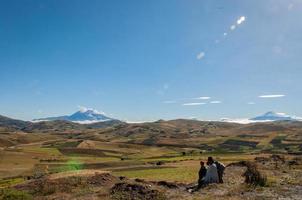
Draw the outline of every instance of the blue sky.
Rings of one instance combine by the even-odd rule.
[[[196,117],[200,119],[241,118],[250,117],[272,110],[302,116],[301,100],[302,96],[302,56],[302,1],[298,0],[172,0],[168,1],[156,0],[111,0],[106,1],[92,0],[88,1],[76,0],[0,0],[0,114],[16,118],[28,120],[35,118],[73,113],[81,106],[97,109],[119,119],[134,121]]]

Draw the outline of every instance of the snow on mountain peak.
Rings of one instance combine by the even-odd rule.
[[[65,116],[54,117],[38,119],[34,120],[35,121],[44,121],[63,120],[70,121],[78,123],[83,123],[83,124],[100,122],[113,120],[115,120],[111,118],[106,116],[104,112],[100,112],[94,109],[87,108],[85,107],[79,106],[80,110],[71,115]]]
[[[280,112],[269,111],[264,114],[253,118],[247,119],[248,118],[240,119],[234,119],[224,118],[220,121],[229,122],[244,124],[260,122],[264,122],[281,121],[302,121],[302,118],[300,117],[288,115],[288,114]]]
[[[251,120],[260,121],[273,121],[290,120],[295,120],[299,119],[295,116],[291,116],[284,113],[281,113],[270,111],[264,114],[251,119]]]
[[[97,110],[90,108],[89,108],[82,106],[78,106],[80,110],[78,111],[82,113],[87,113],[96,114],[105,115],[105,113],[103,112],[101,112]]]
[[[266,113],[262,116],[277,116],[280,117],[278,116],[283,117],[288,117],[290,116],[284,113],[278,112],[270,111]]]

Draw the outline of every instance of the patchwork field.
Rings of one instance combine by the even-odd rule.
[[[115,181],[103,192],[112,199],[108,192],[118,179],[126,180],[127,184],[145,184],[154,186],[160,191],[164,190],[155,186],[162,183],[171,184],[178,188],[175,192],[179,197],[174,196],[170,189],[164,188],[166,194],[174,199],[199,199],[195,194],[187,193],[186,188],[195,183],[198,179],[199,161],[202,160],[206,161],[208,156],[212,156],[226,165],[233,163],[247,161],[252,163],[257,162],[261,170],[267,177],[266,187],[272,191],[279,189],[281,184],[289,190],[289,194],[293,194],[298,189],[291,191],[291,185],[296,188],[301,186],[299,176],[302,171],[302,163],[300,162],[302,141],[300,135],[302,125],[283,123],[275,125],[284,127],[276,129],[271,124],[263,125],[244,125],[208,122],[186,121],[177,120],[169,122],[164,121],[142,124],[125,124],[102,128],[79,129],[80,131],[65,129],[60,132],[47,130],[40,133],[35,130],[30,132],[16,131],[8,131],[0,133],[1,146],[0,151],[0,188],[16,187],[21,184],[28,184],[46,178],[55,181],[50,177],[65,178],[61,174],[72,174],[71,177],[77,177],[82,180],[77,174],[82,174],[93,177],[95,173],[105,171]],[[257,199],[253,191],[229,180],[229,185],[218,186],[214,189],[210,187],[201,191],[205,196],[219,198],[227,193],[233,197],[239,198],[238,193],[252,192],[253,199]],[[235,176],[241,181],[243,169],[231,168],[228,177]],[[90,189],[77,194],[83,199],[88,198],[87,194],[94,195]],[[280,155],[284,161],[276,161],[272,155]],[[273,192],[268,192],[268,189],[264,189],[267,197],[273,197]],[[58,192],[43,195],[50,198]],[[215,195],[211,196],[212,189]],[[36,194],[32,194],[39,199]]]

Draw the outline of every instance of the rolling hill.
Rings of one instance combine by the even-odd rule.
[[[16,120],[5,117],[1,117],[0,134],[1,143],[7,146],[27,143],[31,143],[30,139],[23,139],[22,134],[12,137],[15,132],[23,133],[37,136],[37,134],[64,139],[101,141],[111,143],[122,143],[162,147],[160,146],[187,148],[195,148],[204,150],[227,151],[240,151],[244,149],[254,149],[259,146],[259,150],[268,149],[288,150],[296,152],[302,147],[302,121],[278,121],[258,123],[243,124],[214,121],[202,121],[182,119],[172,120],[167,121],[161,120],[153,122],[139,123],[127,123],[116,120],[112,120],[89,124],[81,124],[62,120],[37,122],[35,123]]]
[[[0,115],[0,127],[5,128],[11,129],[14,130],[21,130],[30,125],[31,123],[32,122],[21,121],[23,120],[18,120],[10,118]]]

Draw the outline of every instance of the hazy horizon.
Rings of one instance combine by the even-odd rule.
[[[302,0],[263,0],[249,1],[231,0],[227,1],[209,0],[142,1],[137,0],[127,1],[61,1],[14,1],[1,0],[0,5],[0,93],[0,115],[26,120],[71,114],[83,107],[91,108],[104,112],[109,116],[128,121],[151,121],[161,119],[192,118],[207,120],[218,120],[222,118],[250,118],[269,111],[280,112],[302,117],[301,101],[302,97],[301,84],[302,64],[300,52],[302,52],[302,26],[299,22],[302,17]]]

